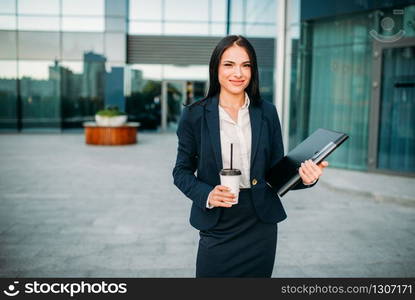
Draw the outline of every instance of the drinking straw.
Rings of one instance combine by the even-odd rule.
[[[233,169],[233,164],[232,166],[233,160],[233,143],[231,143],[231,149],[230,164],[230,169]]]

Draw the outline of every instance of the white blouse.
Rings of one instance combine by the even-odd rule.
[[[245,92],[245,104],[239,109],[237,122],[234,121],[226,111],[226,110],[219,105],[220,134],[221,144],[222,160],[224,169],[230,168],[230,156],[231,143],[233,143],[233,168],[238,169],[242,172],[240,186],[240,188],[250,188],[250,168],[251,146],[251,129],[249,111],[249,107],[250,101],[248,96]]]
[[[249,112],[250,99],[245,92],[245,104],[239,109],[237,122],[234,121],[224,108],[219,105],[220,136],[223,168],[225,169],[230,168],[231,144],[233,142],[233,156],[232,167],[241,171],[241,177],[240,188],[251,188],[250,179],[250,170],[251,148],[251,128]],[[209,205],[207,199],[206,208],[212,208],[214,207]]]

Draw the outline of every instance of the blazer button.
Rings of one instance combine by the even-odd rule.
[[[252,180],[252,185],[256,185],[257,184],[257,180],[255,179]]]

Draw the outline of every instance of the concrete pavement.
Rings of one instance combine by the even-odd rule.
[[[171,173],[176,155],[176,136],[172,133],[139,133],[138,145],[118,147],[85,146],[83,134],[0,134],[0,277],[194,277],[198,232],[189,225],[188,220],[191,202],[173,185]],[[290,192],[282,199],[289,218],[280,223],[276,260],[273,277],[415,277],[415,178],[374,174],[329,168],[313,189]]]

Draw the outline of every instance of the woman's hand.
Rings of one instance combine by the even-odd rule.
[[[309,185],[315,182],[322,175],[323,171],[324,168],[328,166],[328,162],[324,161],[318,164],[319,165],[315,164],[312,160],[306,160],[305,162],[301,163],[301,167],[299,169],[299,173],[303,182],[303,184],[308,185]]]
[[[217,207],[232,207],[233,204],[227,203],[228,202],[236,203],[235,197],[237,196],[229,192],[230,188],[220,185],[218,185],[210,192],[208,201],[210,206]]]

